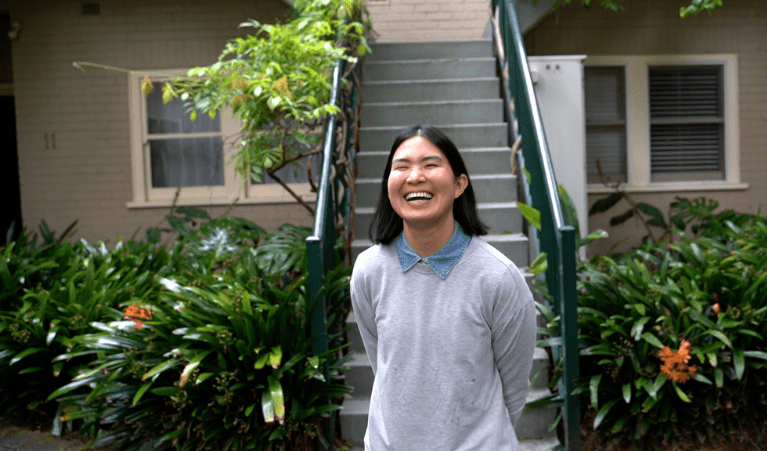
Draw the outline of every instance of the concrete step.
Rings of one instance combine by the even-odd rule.
[[[505,147],[509,146],[508,133],[508,126],[504,121],[495,123],[469,124],[448,124],[436,123],[430,124],[438,127],[450,138],[459,149],[466,148]],[[360,144],[361,152],[370,151],[390,150],[393,142],[398,135],[405,127],[401,126],[387,126],[383,127],[360,127]]]
[[[521,230],[522,222],[522,217],[517,207],[515,202],[506,202],[502,203],[482,203],[478,204],[479,215],[482,221],[489,227],[491,232],[498,233],[511,232]],[[374,207],[356,208],[355,231],[356,235],[360,237],[368,236],[370,224],[371,224],[375,209]]]
[[[477,202],[486,203],[515,202],[517,193],[516,182],[516,176],[511,174],[495,175],[487,175],[479,174],[471,177],[471,181]],[[358,209],[363,207],[376,205],[381,189],[381,179],[375,178],[369,179],[357,179],[356,184],[355,183]]]
[[[508,234],[486,235],[482,238],[505,255],[511,260],[520,268],[524,268],[529,266],[528,248],[528,239],[523,233],[512,233]],[[373,244],[366,238],[362,239],[358,238],[353,241],[351,248],[353,261],[362,252]]]
[[[520,440],[519,445],[519,451],[555,451],[560,444],[559,440],[554,433],[550,437],[535,439],[528,439]],[[355,451],[353,447],[351,451]],[[361,447],[359,451],[363,451]]]
[[[553,432],[548,431],[549,426],[556,416],[557,412],[556,408],[542,408],[540,409],[524,409],[515,429],[520,440],[534,439],[538,439],[551,437]],[[539,389],[530,388],[527,398],[527,403],[535,401],[551,395],[549,388]]]
[[[362,340],[357,321],[352,309],[347,317],[345,324],[348,328],[346,333],[347,335],[347,342],[350,342],[349,351],[351,353],[365,353],[365,349]]]
[[[440,58],[471,57],[493,57],[492,39],[471,39],[469,40],[439,41],[433,42],[401,42],[371,43],[372,53],[367,54],[365,58],[365,64],[375,61],[398,59],[417,59]]]
[[[346,398],[343,402],[342,409],[339,413],[339,419],[342,439],[351,441],[355,445],[362,445],[364,442],[364,435],[367,429],[368,415],[370,403],[369,398]]]
[[[556,444],[552,441],[556,439],[555,431],[548,431],[549,426],[556,416],[556,409],[552,408],[546,409],[525,409],[517,423],[516,430],[520,442],[527,442],[531,449],[541,450],[550,448],[544,448],[532,447],[535,440],[542,440]],[[361,445],[364,440],[364,436],[367,425],[370,402],[369,398],[346,398],[339,416],[341,426],[342,438],[350,441],[356,445]],[[528,403],[550,395],[550,391],[546,389],[531,389],[528,393],[527,399]],[[544,446],[539,443],[535,446]]]
[[[492,77],[496,76],[496,63],[495,58],[489,57],[479,58],[459,58],[427,59],[372,61],[366,61],[363,67],[363,80],[368,81],[420,80],[431,80],[465,78]]]
[[[428,101],[434,99],[457,100],[482,99],[493,99],[501,97],[501,89],[500,80],[496,77],[486,77],[484,78],[473,78],[438,80],[365,81],[362,85],[363,91],[363,98],[366,104],[370,103],[385,102]]]
[[[365,103],[365,113],[361,120],[361,127],[395,126],[399,125],[403,127],[417,123],[427,124],[432,123],[468,124],[481,123],[491,123],[503,120],[503,99],[483,99],[481,100],[466,100],[446,101],[369,103]]]
[[[492,147],[488,148],[460,148],[459,150],[466,166],[468,172],[471,177],[475,175],[500,173],[507,174],[511,173],[511,149],[507,147]],[[370,178],[381,179],[384,171],[390,150],[384,149],[374,151],[363,151],[357,154],[358,178]]]
[[[346,379],[346,385],[352,388],[350,395],[354,398],[369,398],[372,392],[374,376],[370,362],[366,353],[363,351],[361,352],[355,352],[351,353],[351,357],[345,366],[349,368],[344,374]]]
[[[545,349],[536,347],[534,351],[533,364],[530,375],[531,381],[531,389],[547,389],[549,386],[549,379],[548,370],[550,366],[549,357]]]

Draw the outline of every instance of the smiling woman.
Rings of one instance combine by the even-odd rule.
[[[470,178],[456,146],[435,127],[416,125],[403,130],[393,144],[382,179],[381,192],[371,228],[371,238],[376,245],[358,255],[350,281],[353,310],[375,375],[364,449],[371,451],[414,449],[435,451],[481,449],[504,451],[518,451],[518,441],[514,428],[524,406],[535,341],[535,309],[531,293],[515,264],[477,236],[488,233],[479,218]]]
[[[390,197],[390,179],[394,183],[399,180],[404,167],[409,167],[415,164],[413,152],[424,151],[423,157],[430,156],[427,160],[418,162],[419,166],[424,166],[428,163],[440,166],[440,171],[447,169],[453,178],[465,176],[465,188],[449,203],[455,219],[469,236],[479,236],[487,234],[487,229],[480,219],[477,210],[475,196],[466,167],[457,148],[444,133],[435,127],[427,125],[414,125],[403,130],[395,140],[392,146],[383,175],[380,195],[373,220],[370,227],[370,238],[375,243],[388,244],[402,233],[404,227],[403,218],[393,206],[400,198],[396,196],[392,201]],[[395,156],[402,146],[402,153]],[[432,172],[432,168],[427,169]]]

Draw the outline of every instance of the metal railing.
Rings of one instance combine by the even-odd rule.
[[[565,447],[567,451],[577,451],[581,449],[580,430],[580,409],[578,397],[572,395],[579,372],[579,362],[575,246],[575,229],[565,224],[555,178],[531,77],[525,48],[515,8],[511,0],[492,0],[499,42],[499,59],[503,73],[505,104],[510,125],[511,143],[521,139],[520,164],[527,169],[524,175],[528,204],[541,212],[541,229],[536,237],[539,251],[548,254],[548,268],[544,275],[550,293],[553,297],[553,309],[560,317],[561,347],[554,347],[555,358],[563,356],[564,373],[560,381],[559,394],[563,401],[562,413],[565,429]]]
[[[351,83],[351,88],[345,96],[341,85],[344,76],[356,77],[359,66],[347,69],[346,61],[340,60],[334,69],[331,94],[331,103],[341,108],[341,114],[329,116],[325,127],[321,171],[319,176],[313,232],[306,240],[308,267],[308,284],[310,297],[313,301],[310,323],[310,332],[312,336],[312,351],[315,356],[329,350],[329,337],[327,327],[327,314],[324,290],[325,274],[336,267],[338,263],[335,248],[337,233],[345,234],[345,243],[351,242],[350,225],[353,220],[354,190],[351,170],[355,157],[356,126],[358,119],[358,83]],[[326,438],[332,451],[335,431],[335,415],[331,414],[325,426]],[[326,380],[330,381],[327,364],[324,369]]]

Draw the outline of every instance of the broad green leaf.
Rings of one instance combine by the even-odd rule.
[[[622,386],[622,391],[623,397],[626,403],[630,404],[632,393],[631,383],[627,383]]]
[[[154,380],[150,380],[150,381],[143,384],[139,389],[134,396],[132,404],[133,406],[137,406],[136,405],[144,394],[150,387],[153,384]]]
[[[10,362],[11,366],[25,358],[35,354],[46,350],[46,348],[27,348],[16,355]]]
[[[261,404],[262,406],[262,411],[264,418],[265,423],[269,424],[275,422],[274,407],[271,395],[269,390],[264,390],[262,394]]]
[[[725,334],[720,331],[716,330],[708,330],[705,334],[711,335],[717,338],[726,345],[731,348],[733,347],[731,342]]]
[[[283,391],[282,387],[278,379],[270,375],[268,378],[269,390],[271,395],[271,399],[274,407],[274,415],[277,421],[281,424],[283,424],[285,416],[285,407]]]
[[[644,332],[640,337],[653,346],[657,347],[658,348],[663,348],[663,344],[655,336],[648,332]]]
[[[744,358],[745,357],[750,357],[765,360],[767,360],[767,352],[759,351],[743,351]]]
[[[691,402],[690,398],[680,389],[676,383],[672,381],[672,384],[679,398],[683,401],[687,403]]]
[[[742,349],[738,348],[733,348],[733,360],[735,372],[738,380],[741,380],[744,374],[745,370],[745,362],[744,353]]]
[[[155,366],[142,376],[142,381],[147,379],[175,366],[179,363],[179,359],[172,359],[161,363]]]
[[[589,385],[590,397],[591,404],[594,409],[597,410],[599,409],[598,404],[598,391],[599,385],[603,374],[599,374],[591,377]]]
[[[595,431],[602,422],[611,409],[615,404],[619,400],[614,399],[609,401],[598,411],[594,420],[594,424],[593,427]]]
[[[187,381],[190,374],[199,366],[203,359],[213,351],[209,350],[196,355],[184,369],[181,374],[179,381],[179,387],[183,387]]]
[[[622,192],[615,192],[604,198],[597,200],[592,206],[589,210],[588,215],[589,216],[604,212],[610,209],[622,199],[623,199],[625,194]]]
[[[175,387],[161,387],[157,388],[151,389],[151,392],[156,395],[161,396],[166,396],[164,397],[172,396],[178,394],[179,390],[179,388]]]
[[[548,269],[548,262],[547,253],[541,252],[531,265],[529,272],[533,274],[540,274],[546,272]]]
[[[668,379],[668,377],[664,372],[660,372],[652,385],[644,387],[647,391],[650,396],[654,399],[656,399],[659,391]]]
[[[646,323],[652,318],[645,316],[635,322],[631,330],[631,336],[634,337],[635,341],[639,341],[641,338],[642,332]]]
[[[722,388],[724,383],[724,373],[722,369],[720,368],[715,368],[714,370],[715,382],[717,388]]]
[[[540,211],[523,203],[518,201],[517,206],[520,212],[528,222],[531,225],[540,231],[541,229],[541,215]]]
[[[252,412],[256,406],[257,405],[253,404],[248,407],[247,407],[245,411],[245,416],[249,418]]]
[[[713,383],[711,380],[699,373],[696,373],[694,377],[693,378],[694,380],[710,385],[714,384]]]
[[[274,346],[268,355],[269,357],[269,363],[272,368],[277,369],[281,363],[282,357],[282,349],[278,346]]]
[[[660,210],[653,206],[645,203],[640,202],[635,204],[635,208],[645,214],[646,214],[652,217],[647,223],[650,225],[667,229],[668,226],[664,219],[663,215]]]
[[[609,236],[608,232],[601,229],[599,229],[590,233],[585,237],[581,239],[580,244],[581,246],[586,245],[598,239],[606,238]]]
[[[265,353],[261,355],[260,355],[256,361],[253,367],[257,370],[263,369],[266,365],[270,355],[269,353]]]

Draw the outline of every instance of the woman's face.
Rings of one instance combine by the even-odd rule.
[[[393,155],[391,169],[388,179],[388,195],[394,211],[403,219],[405,226],[422,229],[446,225],[452,228],[453,220],[453,201],[461,195],[468,185],[468,177],[464,174],[456,177],[447,159],[440,149],[426,138],[416,136],[405,141],[399,146]]]

